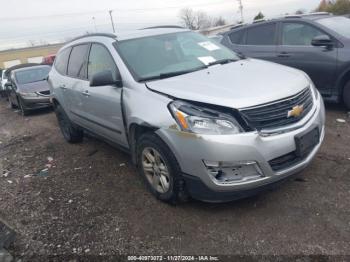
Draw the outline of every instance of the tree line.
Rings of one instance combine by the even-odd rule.
[[[190,8],[185,8],[180,11],[179,17],[182,25],[192,30],[199,30],[206,29],[212,27],[226,25],[227,21],[221,16],[217,17],[211,17],[206,13],[202,11],[195,11]],[[311,12],[327,12],[331,13],[335,15],[341,15],[350,14],[350,0],[322,0],[318,7]],[[265,15],[261,11],[254,17],[254,21],[264,19]],[[308,13],[303,9],[299,9],[293,14],[300,15]],[[287,12],[286,15],[290,15]]]
[[[341,15],[350,14],[350,0],[322,0],[319,6],[316,10],[316,11],[323,12],[327,12],[332,13],[335,15]]]
[[[200,30],[212,27],[227,25],[227,21],[222,17],[221,16],[217,17],[211,17],[206,13],[202,11],[194,11],[193,9],[189,8],[185,8],[181,10],[179,15],[180,19],[182,25],[192,30]]]

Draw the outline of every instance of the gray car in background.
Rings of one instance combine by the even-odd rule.
[[[264,21],[259,20],[255,23],[248,25],[239,25],[235,27],[230,31],[224,34],[221,43],[239,54],[249,57],[266,60],[300,69],[308,74],[326,101],[343,102],[350,110],[350,19],[340,16],[333,16],[327,13],[316,13],[301,16],[296,15],[288,16],[283,18]]]
[[[22,115],[26,115],[32,110],[43,108],[51,106],[50,99],[50,93],[49,86],[47,80],[48,75],[52,67],[45,65],[40,65],[38,66],[32,66],[13,70],[11,72],[9,81],[5,85],[7,90],[9,102],[12,108],[19,108]]]
[[[307,75],[299,70],[255,59],[243,59],[222,45],[199,34],[181,28],[152,28],[117,35],[99,34],[81,37],[65,45],[59,52],[49,76],[52,99],[60,128],[66,140],[72,143],[81,142],[86,130],[130,153],[131,157],[152,193],[161,200],[171,202],[184,199],[189,195],[197,199],[214,202],[227,201],[247,197],[274,186],[290,176],[299,172],[309,165],[319,149],[325,134],[325,112],[322,98]]]

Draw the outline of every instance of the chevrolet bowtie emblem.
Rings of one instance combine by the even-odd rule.
[[[288,118],[293,117],[298,117],[302,114],[304,110],[304,106],[302,104],[301,106],[297,105],[298,106],[293,107],[293,109],[289,111],[288,112],[288,116],[287,116]]]

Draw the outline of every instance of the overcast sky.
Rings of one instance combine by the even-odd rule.
[[[135,29],[142,27],[163,24],[179,24],[179,11],[183,8],[188,7],[206,12],[211,16],[223,16],[229,23],[239,21],[238,0],[122,0],[24,0],[0,0],[1,6],[0,25],[0,49],[4,49],[28,46],[29,42],[42,43],[47,42],[51,43],[63,41],[68,38],[77,36],[86,32],[108,32],[112,31],[108,10],[113,9],[113,15],[116,25],[117,31]],[[292,13],[299,9],[309,11],[316,8],[321,0],[242,0],[244,7],[244,16],[246,21],[250,21],[260,10],[268,17],[275,17],[287,13]]]

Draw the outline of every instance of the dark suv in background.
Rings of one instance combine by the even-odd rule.
[[[222,44],[228,47],[239,54],[250,57],[267,60],[299,69],[307,73],[313,81],[325,99],[329,101],[344,102],[348,109],[350,109],[350,19],[325,13],[316,13],[312,14],[299,16],[287,16],[283,18],[266,21],[258,21],[249,25],[239,25],[233,28],[228,32],[223,34]]]

